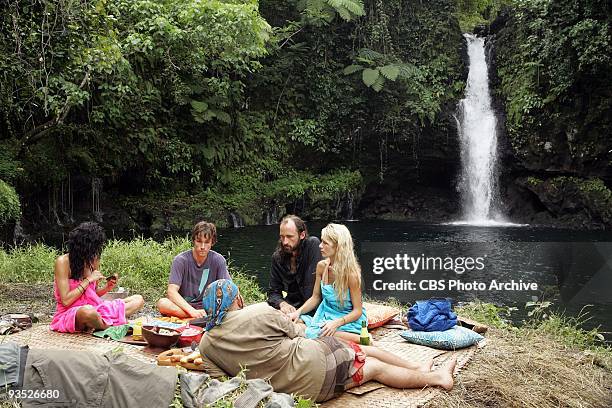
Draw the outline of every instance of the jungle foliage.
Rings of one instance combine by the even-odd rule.
[[[497,91],[505,104],[507,115],[506,124],[513,147],[521,158],[538,157],[555,169],[576,172],[585,171],[597,174],[609,173],[612,162],[612,144],[609,137],[611,129],[612,59],[610,55],[612,10],[609,2],[596,0],[584,1],[569,0],[555,1],[531,1],[519,0],[513,2],[513,8],[504,14],[495,39],[496,63],[499,80]]]
[[[362,175],[384,178],[386,165],[377,155],[372,163],[370,151],[388,149],[388,138],[408,138],[438,120],[444,105],[457,98],[461,89],[460,35],[455,19],[453,1],[437,0],[425,5],[419,2],[342,0],[284,1],[209,1],[177,0],[151,1],[100,0],[92,2],[59,2],[48,0],[12,0],[1,4],[0,81],[1,177],[13,183],[27,200],[49,191],[50,198],[74,176],[103,179],[105,187],[137,200],[142,192],[170,201],[182,192],[221,195],[226,210],[254,196],[263,201],[275,198],[290,202],[299,194],[325,199],[328,190],[338,194],[356,193],[364,183]],[[352,76],[349,66],[362,66],[362,74]],[[327,173],[319,184],[311,181]]]
[[[248,222],[258,222],[268,205],[286,209],[297,201],[312,203],[315,216],[333,210],[332,200],[360,194],[366,184],[382,182],[396,174],[418,173],[423,146],[439,146],[457,133],[453,116],[457,100],[462,96],[466,71],[462,31],[493,20],[499,12],[508,16],[507,28],[499,33],[499,90],[507,107],[513,146],[539,148],[543,142],[537,130],[551,126],[567,136],[571,156],[601,161],[609,126],[610,83],[609,14],[603,1],[437,0],[428,1],[372,0],[160,0],[100,0],[84,2],[44,0],[10,0],[0,3],[0,178],[15,187],[24,202],[23,211],[35,218],[47,205],[57,214],[72,214],[72,210],[55,211],[66,194],[69,206],[93,208],[101,188],[129,211],[145,211],[153,201],[170,208],[188,206],[196,200],[216,219],[226,219],[229,211],[240,212]]]

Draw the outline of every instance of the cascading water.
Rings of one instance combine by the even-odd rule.
[[[233,228],[240,228],[244,227],[244,221],[241,216],[237,213],[232,211],[231,213],[230,211],[230,218],[232,222]]]
[[[506,222],[498,213],[496,206],[499,195],[497,181],[497,152],[496,117],[491,105],[491,98],[489,90],[487,65],[484,48],[484,39],[470,34],[464,34],[468,44],[469,68],[465,99],[461,100],[458,107],[459,113],[458,125],[461,144],[461,151],[462,171],[459,186],[463,203],[463,220],[459,222],[463,224],[494,225]]]

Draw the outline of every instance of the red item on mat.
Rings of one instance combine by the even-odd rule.
[[[357,343],[351,341],[349,344],[355,352],[355,359],[353,365],[356,371],[353,375],[352,378],[355,383],[360,384],[363,380],[363,372],[362,368],[365,363],[366,355],[361,348]]]

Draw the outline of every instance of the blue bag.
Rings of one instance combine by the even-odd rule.
[[[453,328],[457,323],[457,316],[452,310],[450,299],[428,299],[430,300],[418,301],[408,310],[408,324],[413,331],[443,331]]]

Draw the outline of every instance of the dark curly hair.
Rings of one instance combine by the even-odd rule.
[[[102,227],[98,224],[94,222],[84,222],[71,231],[69,235],[67,244],[69,257],[70,269],[70,279],[80,280],[83,276],[83,271],[86,266],[91,268],[95,259],[100,256],[106,240],[106,236]]]

